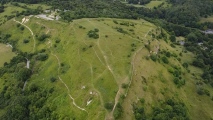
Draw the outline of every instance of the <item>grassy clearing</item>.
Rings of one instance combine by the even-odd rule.
[[[40,67],[34,69],[38,74],[33,75],[27,87],[34,83],[48,88],[52,86],[57,90],[52,97],[47,100],[52,104],[57,104],[57,112],[61,115],[61,119],[70,118],[74,118],[81,119],[85,118],[92,119],[104,119],[109,111],[104,108],[105,103],[114,103],[117,92],[122,83],[128,83],[130,80],[123,78],[129,78],[130,71],[131,66],[130,62],[133,54],[140,46],[143,46],[143,38],[149,29],[153,25],[143,20],[131,20],[109,19],[85,19],[75,20],[70,24],[57,21],[46,21],[32,17],[26,24],[33,32],[37,36],[43,33],[52,36],[42,42],[36,37],[36,51],[39,51],[45,48],[49,56],[48,61],[36,64]],[[1,31],[7,31],[7,33],[12,34],[12,39],[17,40],[19,49],[25,52],[32,52],[33,41],[29,30],[25,28],[22,32],[16,25],[18,24],[11,20],[10,20],[0,28]],[[94,30],[95,28],[99,30],[98,32],[99,38],[97,39],[89,38],[87,34],[89,30]],[[72,104],[74,102],[69,98],[68,93],[75,99],[75,103],[82,108],[84,108],[89,112],[87,113],[80,110]],[[58,74],[68,87],[67,89],[59,79],[57,79],[55,83],[50,83],[50,78],[52,77],[59,78]],[[59,74],[57,70],[59,66],[56,57],[51,54],[57,55],[60,65]],[[25,45],[22,41],[27,38],[31,41]],[[119,25],[122,23],[129,23],[134,26]],[[117,28],[120,28],[124,31],[118,32]],[[92,101],[88,106],[87,103],[90,99]],[[56,43],[57,39],[59,39],[60,43]],[[118,24],[114,23],[113,20],[118,22]],[[126,33],[121,33],[126,30]],[[16,20],[22,20],[20,18]]]
[[[9,46],[4,44],[0,44],[0,57],[1,55],[0,63],[0,67],[2,67],[3,66],[5,62],[9,62],[15,55],[15,54],[16,53],[12,52],[12,48]]]
[[[162,4],[164,3],[165,4],[161,7],[168,7],[170,5],[165,1],[167,0],[154,0],[149,3],[145,5],[145,7],[152,8],[157,7]]]
[[[198,76],[203,72],[199,69],[189,65],[190,74],[182,67],[182,63],[186,62],[190,64],[194,55],[190,52],[184,53],[179,57],[179,53],[185,50],[180,45],[173,49],[169,44],[162,40],[157,40],[152,38],[151,33],[157,33],[158,27],[144,20],[128,20],[104,18],[90,19],[83,19],[75,20],[71,23],[65,23],[58,21],[48,21],[32,17],[26,24],[33,31],[36,36],[43,34],[47,34],[51,36],[43,41],[39,41],[38,37],[35,37],[36,41],[36,46],[35,50],[38,51],[45,49],[49,57],[45,62],[40,62],[36,63],[38,67],[34,69],[35,73],[27,84],[27,88],[32,84],[36,84],[48,88],[54,87],[55,91],[53,95],[48,100],[50,105],[57,105],[56,113],[60,114],[60,119],[65,119],[69,118],[74,119],[105,119],[111,111],[104,108],[105,103],[110,103],[114,104],[117,92],[121,91],[120,95],[124,95],[127,89],[121,86],[125,84],[129,85],[131,79],[132,81],[127,96],[123,100],[122,106],[124,112],[121,119],[135,119],[132,110],[132,104],[142,98],[145,99],[146,114],[150,113],[152,106],[158,105],[159,102],[169,97],[173,97],[182,100],[187,106],[192,119],[199,119],[211,117],[211,101],[209,97],[203,96],[198,96],[196,92],[195,79],[200,79]],[[0,27],[0,31],[6,31],[6,33],[12,34],[12,39],[18,42],[18,49],[27,52],[32,52],[33,41],[30,33],[28,29],[20,30],[15,22],[11,20]],[[168,58],[170,64],[165,64],[160,60],[156,62],[146,58],[152,53],[157,51],[158,46],[163,50],[169,51],[171,54],[175,54],[178,56]],[[173,75],[167,71],[175,66],[180,66],[183,76],[186,80],[186,85],[181,88],[177,88],[173,82]],[[89,38],[87,34],[89,30],[99,29],[97,33],[99,37],[98,39]],[[79,109],[73,104],[73,100],[69,98],[69,94],[75,99],[75,103],[80,107],[86,109],[88,113]],[[149,42],[151,53],[143,46]],[[29,43],[24,44],[22,39],[30,39]],[[50,82],[51,77],[57,78],[56,82]],[[200,106],[204,112],[198,116]],[[176,59],[181,57],[181,62]],[[210,89],[209,85],[204,87]],[[134,63],[134,69],[131,68]],[[90,104],[86,103],[91,100]],[[196,74],[193,77],[192,73]],[[63,82],[58,78],[60,77]]]
[[[213,16],[210,16],[206,18],[201,18],[200,22],[213,22]]]

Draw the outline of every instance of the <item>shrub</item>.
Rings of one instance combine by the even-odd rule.
[[[55,43],[60,43],[61,40],[58,38],[55,40]]]
[[[95,30],[91,30],[86,34],[91,38],[98,39],[99,38],[99,34],[96,33],[100,30],[96,29],[93,29]]]
[[[155,62],[156,62],[157,58],[157,56],[153,54],[149,57]]]
[[[107,103],[105,103],[104,106],[107,110],[112,110],[113,108],[113,103],[109,102]]]
[[[55,77],[51,77],[50,80],[51,82],[55,82],[57,79]]]
[[[38,38],[39,41],[44,41],[45,39],[51,37],[49,35],[42,33],[44,34],[41,34]]]
[[[124,89],[128,87],[128,84],[123,83],[122,85],[122,89],[123,87]]]
[[[37,57],[36,55],[37,60],[44,61],[48,59],[48,54],[44,53],[38,53]]]
[[[168,57],[163,56],[162,59],[162,61],[166,64],[170,63],[169,62],[167,58]]]
[[[29,40],[28,39],[24,39],[23,42],[23,43],[27,44],[25,43],[29,43]]]
[[[25,29],[22,25],[20,28],[21,32],[22,31]]]
[[[115,20],[112,21],[116,24],[117,24],[119,23]]]

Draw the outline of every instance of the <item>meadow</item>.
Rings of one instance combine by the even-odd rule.
[[[0,62],[0,67],[2,67],[3,66],[5,62],[10,62],[10,61],[15,55],[16,54],[12,52],[12,48],[8,45],[2,44],[0,44],[0,57],[1,55]]]
[[[0,27],[0,31],[4,31],[5,34],[12,34],[11,39],[16,40],[18,49],[24,52],[32,53],[42,51],[48,54],[48,59],[42,62],[32,61],[36,67],[33,68],[34,73],[27,84],[26,89],[35,84],[44,88],[49,88],[54,87],[55,91],[53,95],[48,98],[48,106],[55,105],[56,109],[54,112],[60,115],[60,119],[91,119],[95,120],[106,119],[113,119],[113,114],[116,113],[116,106],[119,102],[123,109],[123,113],[120,119],[134,119],[132,103],[137,103],[141,99],[145,99],[145,106],[147,114],[151,113],[152,107],[157,106],[159,102],[166,100],[168,98],[173,98],[183,101],[186,105],[191,119],[213,118],[211,105],[213,101],[207,96],[197,96],[195,83],[199,78],[203,71],[190,65],[194,55],[189,52],[183,52],[185,49],[181,46],[171,47],[168,34],[164,31],[167,36],[164,40],[156,38],[162,30],[157,26],[142,19],[138,20],[134,20],[107,18],[87,18],[75,20],[69,23],[58,21],[49,21],[33,17],[30,17],[28,23],[20,24],[22,16],[8,21]],[[176,68],[180,69],[182,78],[186,79],[186,84],[179,88],[174,83],[172,73]],[[169,63],[165,64],[160,57],[165,56],[161,51],[168,51],[173,55],[168,58]],[[186,61],[189,65],[188,71],[182,65]],[[159,57],[155,62],[151,58],[152,54]],[[51,78],[55,78],[56,82],[51,82]],[[204,86],[211,91],[210,86]],[[42,40],[41,36],[48,36]],[[25,29],[20,29],[21,25]],[[23,42],[27,39],[28,43]],[[203,112],[199,110],[202,108]],[[144,47],[148,45],[150,47]]]

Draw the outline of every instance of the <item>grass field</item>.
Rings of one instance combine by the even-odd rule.
[[[0,63],[0,67],[2,67],[3,66],[5,62],[9,62],[15,55],[16,54],[12,52],[12,48],[11,47],[4,44],[0,44],[0,57],[1,55]]]
[[[124,3],[129,6],[139,7],[152,8],[157,7],[162,4],[164,4],[160,7],[168,7],[170,4],[167,3],[166,0],[153,0],[149,3],[144,5],[134,4],[128,4],[128,2],[121,1],[123,2],[121,3]]]
[[[202,70],[189,65],[190,74],[186,69],[182,67],[182,63],[186,62],[190,65],[193,59],[193,54],[189,52],[185,53],[181,56],[178,55],[185,49],[181,46],[177,46],[173,48],[163,40],[158,40],[153,37],[159,34],[160,28],[144,20],[132,20],[104,18],[87,18],[76,20],[70,23],[66,23],[58,21],[48,21],[32,17],[29,21],[23,25],[25,29],[21,30],[17,26],[17,22],[13,20],[8,21],[0,27],[0,31],[4,31],[4,33],[12,34],[11,39],[18,41],[17,48],[24,52],[31,53],[45,49],[49,57],[46,61],[36,63],[35,73],[28,82],[26,90],[32,84],[36,84],[48,88],[54,87],[55,91],[53,95],[47,99],[48,105],[57,105],[56,113],[60,114],[60,119],[89,119],[96,120],[112,118],[113,110],[108,110],[104,107],[106,103],[112,104],[114,108],[118,102],[122,102],[123,113],[120,119],[125,119],[127,120],[134,119],[134,115],[132,112],[132,104],[138,102],[138,99],[144,98],[146,111],[147,115],[151,112],[151,108],[167,98],[173,97],[182,101],[187,105],[188,111],[191,119],[208,119],[213,118],[212,114],[212,102],[209,96],[198,96],[196,92],[195,77],[199,79],[199,75],[202,74]],[[174,66],[181,68],[182,75],[186,80],[186,85],[178,89],[174,83],[172,74],[168,72],[168,68],[174,70]],[[176,54],[178,56],[168,58],[170,64],[165,64],[160,60],[155,62],[151,60],[149,56],[156,53],[164,56],[159,52],[164,50],[168,51],[172,54]],[[98,39],[91,38],[87,35],[90,30],[97,30]],[[37,38],[42,34],[50,35],[50,37],[41,42]],[[57,78],[56,82],[50,82],[51,77]],[[150,50],[144,47],[146,43],[150,45]],[[24,39],[29,39],[29,43],[25,44],[23,42]],[[212,92],[209,86],[204,86],[208,89]],[[0,48],[7,48],[4,44]],[[20,21],[23,18],[15,18]],[[182,61],[177,61],[179,57]],[[122,87],[126,83],[126,88]],[[127,96],[122,99],[121,96]],[[202,107],[202,113],[200,110]]]
[[[201,18],[200,22],[213,22],[213,16],[210,16],[206,18]]]
[[[109,103],[115,104],[115,97],[120,87],[124,81],[123,79],[128,77],[130,73],[131,67],[130,61],[134,52],[132,46],[133,42],[136,45],[134,51],[143,45],[143,37],[153,25],[143,20],[131,20],[110,19],[82,19],[73,21],[71,24],[55,21],[50,22],[32,17],[26,25],[33,31],[34,35],[38,35],[42,32],[48,34],[52,37],[43,42],[35,41],[36,46],[35,50],[38,51],[42,49],[48,49],[50,58],[39,67],[38,72],[39,76],[35,75],[33,76],[30,84],[35,83],[49,87],[53,85],[48,82],[51,76],[60,76],[62,81],[58,80],[58,82],[54,84],[58,89],[58,93],[54,95],[54,98],[48,98],[54,101],[52,104],[58,103],[58,107],[57,111],[63,116],[74,116],[77,118],[82,119],[86,117],[89,119],[104,119],[109,112],[104,108],[104,104]],[[18,42],[18,49],[27,52],[32,52],[34,42],[30,31],[26,28],[22,31],[16,27],[17,23],[12,20],[10,20],[0,28],[1,32],[7,29],[7,33],[12,34],[12,39],[16,39]],[[87,34],[89,30],[94,30],[95,28],[100,30],[98,31],[99,38],[97,39],[89,38]],[[76,105],[87,110],[87,112],[82,111],[73,105],[69,95],[71,95],[75,100]],[[127,26],[113,23],[113,20],[115,20],[119,23],[128,23],[134,26]],[[116,27],[121,28],[127,32],[124,34],[117,31]],[[29,44],[24,44],[22,40],[26,38],[30,39]],[[59,71],[57,71],[58,63],[64,65],[59,67]],[[60,43],[55,43],[55,39],[60,39]],[[87,100],[93,100],[88,106],[87,104]],[[129,79],[124,82],[128,83]],[[130,29],[134,29],[134,31],[130,31]],[[68,88],[64,87],[66,84]]]

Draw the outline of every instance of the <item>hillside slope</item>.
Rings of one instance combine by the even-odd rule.
[[[190,66],[194,56],[191,52],[186,52],[182,46],[171,47],[168,34],[164,30],[157,26],[144,20],[135,20],[100,18],[91,19],[87,18],[76,20],[70,23],[66,23],[58,21],[48,21],[32,17],[25,23],[21,23],[22,17],[13,19],[0,26],[0,31],[5,34],[11,34],[10,40],[16,41],[16,49],[23,52],[24,57],[30,58],[30,70],[32,73],[30,78],[20,81],[11,73],[3,74],[0,80],[5,82],[1,82],[3,98],[9,103],[13,103],[17,100],[17,96],[22,100],[22,97],[28,97],[30,102],[26,105],[23,113],[16,113],[27,117],[39,119],[43,118],[68,119],[114,119],[135,119],[133,104],[144,107],[147,118],[151,118],[152,106],[158,106],[164,101],[170,98],[185,103],[187,110],[187,116],[192,119],[208,119],[213,118],[212,113],[212,100],[207,96],[198,96],[196,92],[197,89],[195,84],[196,79],[200,79],[201,70]],[[8,104],[0,108],[2,115],[7,115],[11,109],[16,108]],[[40,96],[35,92],[49,90],[53,89],[55,90],[34,100],[33,96]],[[13,67],[19,70],[20,66],[25,67],[26,61],[27,60],[23,60]],[[206,90],[212,92],[209,86],[205,86]],[[187,63],[188,67],[184,68],[182,63]],[[143,105],[137,101],[143,99]],[[173,82],[175,78],[178,78],[177,82]],[[34,95],[29,97],[30,91]],[[6,92],[10,97],[6,99]],[[17,88],[11,87],[18,84]],[[15,113],[10,116],[16,117]],[[15,95],[16,91],[21,91]],[[36,113],[35,117],[31,113]],[[24,29],[20,29],[22,25]],[[28,40],[27,44],[24,40]]]

